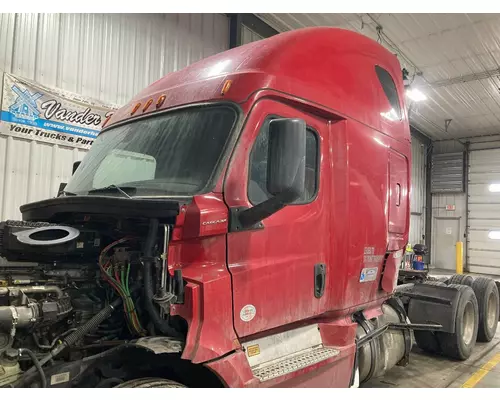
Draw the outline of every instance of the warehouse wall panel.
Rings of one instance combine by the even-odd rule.
[[[425,227],[425,219],[426,211],[425,207],[426,195],[426,165],[427,147],[415,137],[412,137],[412,158],[411,181],[410,206],[411,214],[409,239],[411,244],[424,243]]]
[[[220,14],[33,14],[0,14],[0,72],[9,72],[43,84],[87,96],[106,103],[122,105],[144,87],[168,73],[182,68],[203,58],[228,49],[228,18]]]
[[[36,81],[47,86],[64,90],[117,106],[124,104],[135,94],[153,82],[170,72],[175,71],[203,58],[228,49],[229,22],[227,17],[221,14],[0,14],[0,75],[5,72]],[[71,148],[9,137],[0,134],[0,221],[9,218],[20,218],[19,206],[27,202],[54,196],[60,183],[68,181],[72,163],[83,158],[85,151]]]

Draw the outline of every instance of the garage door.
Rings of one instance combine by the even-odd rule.
[[[468,264],[471,272],[496,275],[500,275],[500,148],[491,150],[471,151],[470,156],[469,179],[469,211],[468,234]]]

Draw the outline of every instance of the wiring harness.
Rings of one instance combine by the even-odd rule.
[[[99,257],[99,264],[103,277],[111,286],[123,300],[123,304],[128,326],[131,333],[141,336],[145,336],[146,332],[140,322],[134,302],[132,298],[129,283],[129,279],[131,268],[131,264],[129,261],[125,263],[117,262],[111,257],[107,257],[107,253],[116,246],[132,240],[130,237],[125,237],[110,244],[103,249]]]

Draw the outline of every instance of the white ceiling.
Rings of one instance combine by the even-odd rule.
[[[500,134],[500,14],[256,14],[262,19],[278,31],[283,31],[311,26],[333,26],[357,31],[379,41],[394,53],[398,55],[401,65],[408,70],[413,87],[417,86],[428,98],[425,102],[410,104],[410,119],[412,124],[434,140],[441,140],[495,135]],[[444,121],[448,119],[452,120],[446,131]],[[383,29],[379,39],[377,25]]]

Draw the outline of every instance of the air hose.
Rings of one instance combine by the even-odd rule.
[[[156,329],[166,336],[177,338],[180,336],[178,332],[170,326],[167,320],[162,319],[159,313],[159,310],[155,308],[154,297],[154,288],[152,276],[154,261],[154,247],[157,239],[159,223],[157,219],[151,219],[150,222],[149,229],[145,244],[144,255],[142,260],[144,268],[143,278],[144,284],[145,308],[150,318]]]

